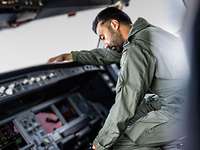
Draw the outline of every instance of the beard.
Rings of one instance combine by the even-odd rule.
[[[122,37],[121,33],[119,32],[117,32],[112,29],[110,29],[110,32],[112,36],[112,40],[110,41],[109,48],[116,51],[121,52],[122,52],[123,48],[123,43],[125,42],[123,38]]]

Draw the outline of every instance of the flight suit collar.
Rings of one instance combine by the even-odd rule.
[[[128,40],[124,43],[123,47],[127,47],[125,46],[128,45],[131,40],[134,36],[135,34],[144,29],[147,27],[151,26],[153,26],[149,24],[145,19],[140,17],[141,18],[138,18],[132,26],[129,33],[128,38]]]
[[[132,28],[130,30],[128,38],[129,38],[134,35],[138,32],[151,25],[143,18],[138,18],[132,26]]]

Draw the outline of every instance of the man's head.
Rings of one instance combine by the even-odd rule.
[[[131,20],[127,14],[117,8],[113,7],[109,7],[103,10],[98,14],[93,22],[92,30],[93,28],[93,30],[99,37],[104,43],[106,48],[116,49],[117,50],[122,49],[123,43],[127,40],[129,31],[132,23]]]

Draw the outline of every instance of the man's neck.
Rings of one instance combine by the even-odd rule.
[[[120,27],[120,31],[122,36],[125,42],[126,41],[128,40],[129,33],[131,28],[131,25],[121,25]]]

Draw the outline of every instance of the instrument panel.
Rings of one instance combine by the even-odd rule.
[[[91,142],[93,141],[106,118],[110,108],[114,101],[115,93],[114,87],[116,83],[113,77],[113,71],[109,73],[105,66],[96,66],[72,64],[55,64],[53,65],[45,65],[33,67],[2,74],[0,76],[0,87],[1,91],[0,102],[0,150],[58,150],[70,149],[75,150],[88,150]],[[13,91],[10,94],[7,90]]]
[[[69,146],[72,139],[74,143],[74,145],[70,147],[73,149],[80,149],[88,142],[92,139],[94,135],[92,135],[98,124],[102,119],[102,115],[97,114],[101,111],[105,111],[101,113],[107,113],[107,110],[101,106],[101,108],[96,107],[92,107],[92,103],[86,100],[78,93],[74,93],[73,95],[68,95],[60,97],[60,99],[54,100],[47,102],[28,110],[15,115],[13,119],[9,120],[1,125],[0,126],[0,150],[19,149],[31,149],[35,150],[50,149],[54,150],[59,149],[63,149]],[[81,100],[81,104],[75,105],[77,100]],[[84,138],[85,143],[80,139]],[[80,105],[83,104],[84,106]]]

